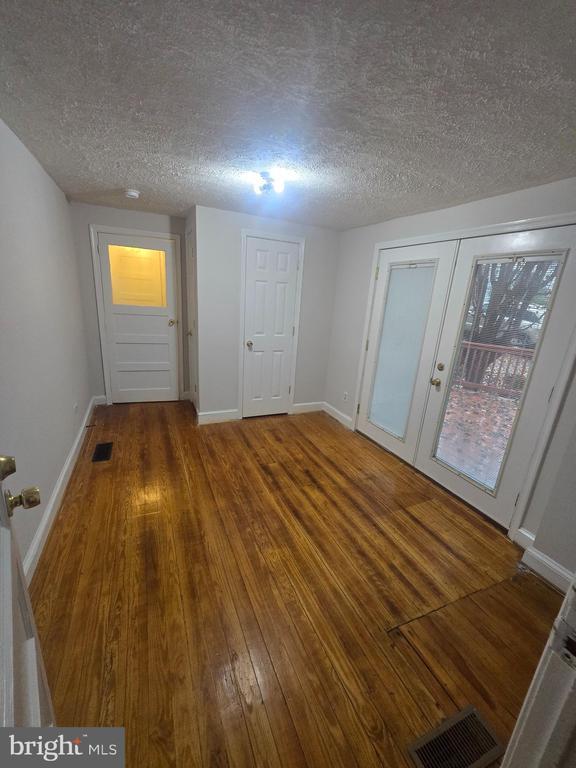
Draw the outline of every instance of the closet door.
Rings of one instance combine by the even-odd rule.
[[[412,464],[414,459],[427,396],[429,392],[439,334],[458,245],[457,241],[453,241],[390,249],[380,250],[376,284],[357,429]]]
[[[520,491],[525,482],[534,447],[546,416],[551,395],[567,357],[576,323],[574,297],[576,293],[576,227],[571,226],[462,240],[439,345],[434,361],[436,383],[431,386],[416,458],[416,467],[504,526],[509,526]]]

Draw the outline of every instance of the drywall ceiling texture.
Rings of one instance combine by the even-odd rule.
[[[401,0],[358,2],[275,0],[163,0],[60,0],[0,0],[0,113],[68,195],[77,200],[175,214],[199,204],[343,229],[485,197],[576,175],[574,130],[576,113],[575,54],[576,4],[571,0],[479,2],[475,0]],[[255,196],[243,174],[276,164],[292,168],[300,177],[280,199]],[[142,189],[142,200],[131,204],[120,192],[126,186]]]

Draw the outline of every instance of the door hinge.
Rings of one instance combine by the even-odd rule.
[[[358,403],[357,408],[357,414],[360,414],[360,403]]]
[[[194,384],[194,391],[196,394],[197,390],[197,386],[198,385]]]
[[[380,269],[379,265],[376,267],[375,280],[378,280],[379,276],[379,273]]]
[[[368,351],[369,347],[369,339],[367,339],[366,342],[365,346],[365,350]]]
[[[289,385],[289,394],[291,394],[291,385]]]
[[[516,507],[518,503],[520,496],[520,492],[518,492],[518,493],[515,500],[514,507]]]
[[[553,395],[555,388],[555,386],[553,386],[551,390],[548,399],[548,401],[549,403]]]
[[[295,336],[295,326],[293,326],[292,331],[292,336]]]

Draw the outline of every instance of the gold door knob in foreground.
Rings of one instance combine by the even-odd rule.
[[[13,496],[8,489],[5,493],[5,498],[9,516],[12,517],[14,509],[21,506],[26,509],[38,506],[41,502],[39,487],[28,487],[30,488],[23,489],[19,495]]]
[[[434,385],[439,391],[441,384],[441,380],[438,378],[432,378],[430,379],[430,383],[433,387]]]
[[[16,472],[16,465],[15,458],[11,456],[5,456],[3,454],[0,458],[0,482],[10,475]]]
[[[174,319],[169,319],[168,324],[171,327],[175,325],[177,321]]]

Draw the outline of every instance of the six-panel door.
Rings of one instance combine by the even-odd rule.
[[[295,310],[299,256],[299,247],[298,243],[248,236],[246,242],[244,358],[243,417],[285,413],[289,410],[290,391],[293,361]]]

